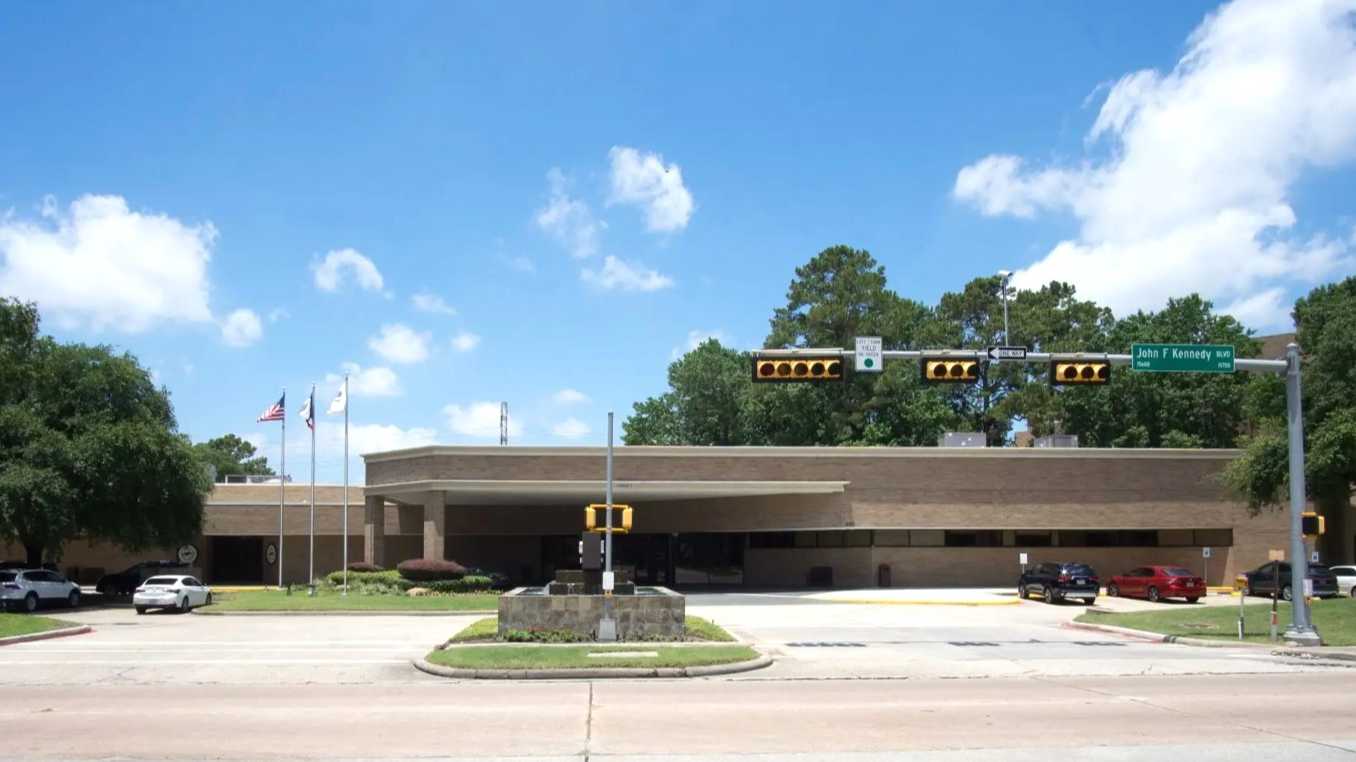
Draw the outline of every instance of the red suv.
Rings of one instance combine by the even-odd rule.
[[[1185,568],[1173,566],[1146,566],[1133,569],[1125,574],[1113,576],[1107,587],[1108,596],[1141,597],[1156,602],[1164,598],[1185,598],[1188,603],[1194,603],[1207,594],[1205,581]]]

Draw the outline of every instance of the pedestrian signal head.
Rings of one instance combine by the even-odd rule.
[[[969,383],[977,381],[979,377],[979,362],[974,360],[945,359],[941,358],[922,358],[921,363],[921,373],[924,381],[936,383]]]
[[[1301,534],[1306,537],[1317,537],[1325,534],[1325,517],[1319,515],[1313,512],[1305,512],[1301,514]]]
[[[1110,364],[1104,361],[1081,361],[1077,362],[1051,362],[1050,381],[1051,385],[1098,384],[1107,384],[1110,379]]]
[[[806,357],[788,358],[755,358],[753,364],[753,382],[793,382],[840,381],[845,379],[844,365],[840,358],[832,356]]]

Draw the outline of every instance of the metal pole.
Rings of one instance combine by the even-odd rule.
[[[316,418],[314,407],[314,385],[310,397],[311,435],[311,473],[309,547],[309,591],[313,596],[315,591],[314,558],[315,524],[315,464],[316,460],[315,441]]]
[[[285,394],[285,386],[283,390],[284,410],[282,421],[280,472],[280,495],[278,533],[278,542],[275,560],[278,568],[278,588],[283,588],[283,556],[284,516],[286,477],[286,462],[285,458],[286,446],[286,413]]]
[[[1299,346],[1293,342],[1287,345],[1286,359],[1287,363],[1286,382],[1289,450],[1289,490],[1290,494],[1292,623],[1285,633],[1286,640],[1306,645],[1320,645],[1322,640],[1310,621],[1308,601],[1304,594],[1308,570],[1308,564],[1301,526],[1306,497],[1304,466],[1304,453]]]
[[[348,551],[349,547],[349,505],[348,501],[349,483],[349,464],[348,447],[349,425],[348,375],[345,373],[344,384],[344,481],[342,535],[343,553],[343,583],[342,594],[346,596],[347,592],[347,575],[349,563]]]
[[[613,491],[613,424],[614,414],[610,410],[608,416],[608,443],[606,459],[606,490],[605,557],[605,574],[609,574],[613,571],[612,558],[612,519]]]
[[[1008,300],[1007,296],[1008,288],[1008,282],[1011,276],[1010,273],[1003,275],[1001,287],[1002,289],[1004,322],[1004,338],[1003,342],[1005,346],[1010,346],[1008,315]]]

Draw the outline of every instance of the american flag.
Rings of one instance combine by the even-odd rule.
[[[257,422],[280,421],[284,420],[285,409],[285,392],[284,395],[275,403],[269,407],[257,418]]]

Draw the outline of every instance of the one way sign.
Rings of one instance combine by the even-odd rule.
[[[987,354],[990,361],[997,362],[1004,360],[1024,360],[1027,355],[1027,347],[996,346],[987,348]]]

